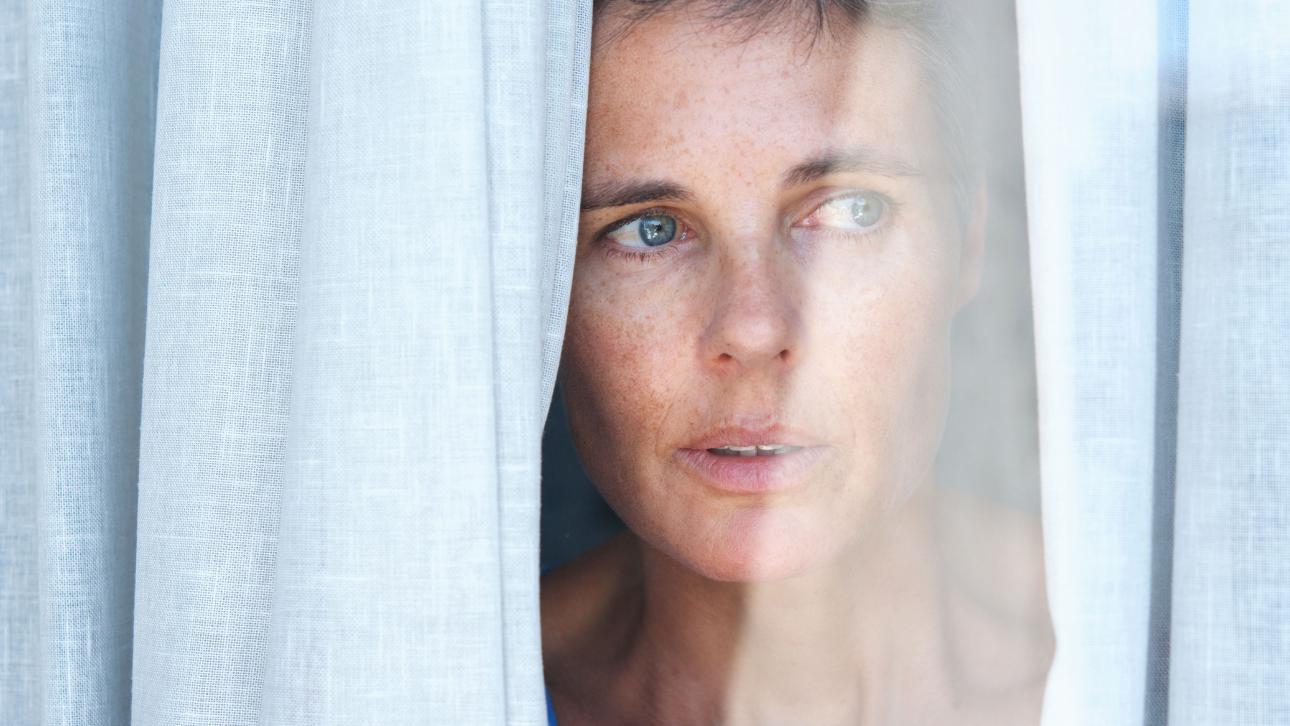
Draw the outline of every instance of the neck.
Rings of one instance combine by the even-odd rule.
[[[873,723],[908,674],[926,683],[929,665],[937,662],[943,640],[942,592],[928,487],[923,487],[911,500],[827,564],[804,574],[773,581],[724,583],[707,579],[642,543],[639,551],[643,590],[639,625],[627,650],[629,666],[646,686],[640,696],[655,705],[662,716],[671,713],[733,721]]]

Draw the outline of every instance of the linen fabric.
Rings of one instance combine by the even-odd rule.
[[[0,225],[0,522],[0,722],[7,724],[545,723],[537,606],[539,442],[562,341],[579,192],[590,4],[572,1],[383,3],[138,0],[108,4],[50,0],[0,7]]]
[[[1203,0],[1061,3],[1021,0],[1017,5],[1039,387],[1044,526],[1049,596],[1058,645],[1044,704],[1043,724],[1203,724],[1248,726],[1286,723],[1290,714],[1290,575],[1285,554],[1290,551],[1290,342],[1290,219],[1284,201],[1290,191],[1290,10],[1273,1],[1234,4]]]
[[[1187,149],[1186,249],[1183,264],[1178,463],[1169,709],[1171,725],[1290,723],[1290,538],[1290,273],[1290,76],[1290,5],[1272,0],[1243,3],[1239,8],[1214,0],[1192,0]]]
[[[1145,697],[1152,544],[1157,238],[1157,51],[1152,30],[1157,26],[1155,0],[1095,1],[1081,4],[1020,1],[1017,5],[1024,143],[1037,362],[1043,522],[1049,603],[1057,644],[1044,703],[1044,726],[1141,724]]]

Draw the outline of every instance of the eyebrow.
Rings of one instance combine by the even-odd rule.
[[[693,200],[693,194],[680,185],[658,180],[647,180],[634,182],[619,182],[604,184],[596,184],[585,186],[582,193],[581,210],[585,211],[652,202],[666,201],[671,202]]]
[[[864,146],[860,146],[847,149],[826,151],[794,167],[784,174],[783,185],[789,187],[808,183],[833,173],[868,173],[893,177],[915,177],[924,175],[922,170],[916,165],[901,159]]]
[[[795,166],[783,175],[782,186],[789,187],[805,184],[834,173],[867,173],[896,177],[921,177],[923,173],[916,165],[863,146],[846,149],[826,151]],[[584,186],[580,210],[587,211],[652,202],[693,201],[693,193],[679,184],[662,180],[644,180],[640,181],[620,181]]]

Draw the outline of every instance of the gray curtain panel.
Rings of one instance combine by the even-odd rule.
[[[1022,93],[1038,366],[1044,526],[1050,602],[1058,644],[1044,707],[1045,726],[1123,725],[1269,726],[1290,723],[1290,340],[1290,4],[1277,0],[1094,0],[1078,3],[1018,0]]]
[[[258,724],[545,723],[537,605],[539,445],[562,339],[578,207],[590,4],[573,0],[366,3],[131,0],[116,3],[21,0],[0,5],[0,608],[0,724]]]

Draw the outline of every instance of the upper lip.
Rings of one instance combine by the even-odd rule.
[[[817,446],[817,442],[808,436],[785,426],[776,424],[764,427],[724,426],[707,432],[684,447],[690,449],[698,450],[718,448],[726,446],[757,446],[784,445],[802,447]]]

